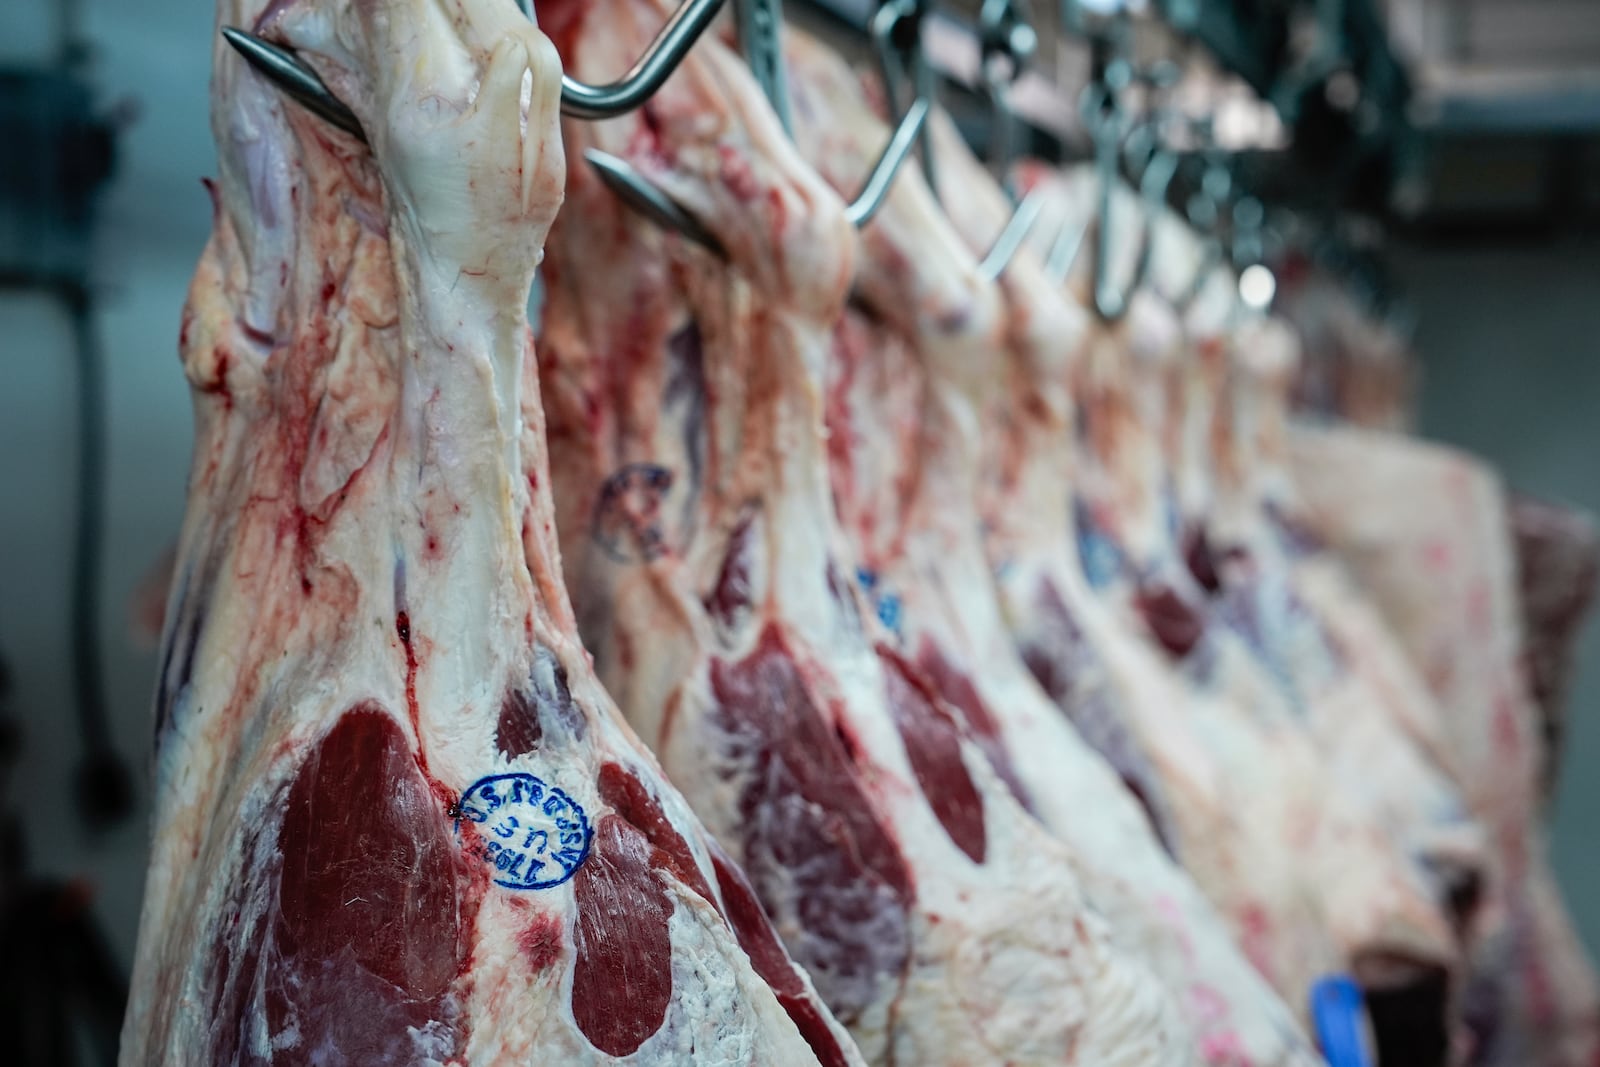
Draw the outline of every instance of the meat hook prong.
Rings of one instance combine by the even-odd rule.
[[[919,97],[912,104],[897,126],[892,137],[875,164],[862,189],[846,209],[847,218],[857,228],[866,225],[881,207],[898,171],[915,145],[928,117],[930,106],[926,98]]]
[[[725,0],[686,0],[674,12],[640,58],[624,76],[609,84],[597,86],[584,83],[563,74],[562,79],[561,109],[564,115],[584,119],[600,119],[618,116],[642,106],[678,67],[690,49],[715,19]]]
[[[658,187],[644,178],[625,160],[594,148],[587,148],[584,153],[585,158],[596,171],[606,186],[631,208],[665,228],[676,232],[725,260],[726,254],[719,241],[698,220]]]
[[[331,92],[316,72],[291,50],[267,41],[260,37],[231,27],[224,27],[221,32],[226,41],[259,73],[287,95],[315,114],[364,143],[368,140],[357,116]]]
[[[1042,188],[1036,188],[1027,194],[1014,212],[979,266],[980,275],[989,281],[998,278],[1020,249],[1041,214],[1044,205],[1045,195]]]
[[[603,119],[623,114],[642,106],[678,67],[692,47],[714,21],[725,0],[688,0],[676,9],[633,67],[622,77],[606,85],[592,85],[562,75],[561,106],[562,114],[581,119]],[[221,30],[225,38],[252,66],[300,104],[365,143],[366,136],[353,112],[328,89],[316,72],[289,48],[269,42],[254,34],[230,27]]]

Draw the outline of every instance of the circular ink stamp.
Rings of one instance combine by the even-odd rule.
[[[647,463],[632,463],[623,467],[610,476],[602,487],[592,516],[591,537],[607,554],[620,564],[654,560],[669,548],[663,528],[663,503],[674,482],[673,474],[667,468]]]
[[[495,884],[517,890],[551,888],[570,879],[589,854],[593,831],[582,808],[562,791],[527,773],[508,773],[481,778],[464,793],[454,809],[459,833],[461,820],[476,824],[477,853],[494,868]]]

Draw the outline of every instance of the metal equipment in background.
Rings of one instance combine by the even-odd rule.
[[[87,75],[89,52],[78,30],[78,4],[72,0],[57,3],[59,45],[48,65],[0,67],[0,219],[0,286],[46,292],[58,299],[71,324],[77,375],[78,441],[75,527],[70,598],[70,637],[75,704],[82,749],[75,787],[80,814],[94,828],[120,821],[133,809],[133,782],[127,763],[115,750],[107,717],[98,631],[104,500],[105,398],[102,352],[94,325],[94,236],[98,198],[115,170],[118,120],[99,106]]]

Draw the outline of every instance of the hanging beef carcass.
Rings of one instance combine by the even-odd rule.
[[[1298,429],[1291,438],[1294,467],[1311,527],[1372,595],[1440,705],[1449,768],[1490,835],[1490,857],[1479,943],[1474,951],[1466,1011],[1474,1039],[1472,1063],[1559,1067],[1592,1064],[1600,1047],[1600,992],[1549,868],[1540,816],[1544,732],[1523,671],[1516,565],[1504,491],[1490,471],[1458,451],[1392,435],[1346,428]]]
[[[1538,706],[1543,730],[1541,787],[1547,797],[1555,790],[1566,732],[1567,700],[1575,664],[1576,645],[1591,612],[1600,578],[1600,534],[1593,516],[1569,506],[1512,492],[1508,497],[1521,608],[1522,653],[1530,696]]]
[[[1311,1063],[1316,1059],[1284,1005],[1232,944],[1226,929],[1190,879],[1168,859],[1134,798],[1031,677],[1006,627],[984,550],[978,505],[979,413],[989,409],[1012,354],[1003,331],[1019,344],[1073,324],[1064,300],[1042,284],[1037,262],[1024,255],[1002,292],[980,277],[975,259],[918,176],[905,175],[864,234],[858,296],[836,328],[828,378],[829,455],[836,506],[861,568],[857,578],[884,623],[966,723],[1013,792],[1072,849],[1087,894],[1109,919],[1114,939],[1158,972],[1183,1008],[1203,1063]],[[841,192],[860,187],[888,130],[873,114],[853,70],[817,42],[793,32],[787,45],[796,136],[804,153]],[[983,200],[1005,220],[1004,198],[938,114],[938,173],[952,191],[946,210],[958,217]]]
[[[795,151],[742,59],[706,41],[638,116],[626,122],[567,126],[568,142],[614,153],[684,206],[725,250],[722,259],[632,214],[591,175],[575,171],[550,245],[541,353],[563,553],[582,626],[605,682],[704,820],[742,864],[788,946],[872,1062],[910,1064],[1169,1064],[1189,1061],[1183,1025],[1159,984],[1109,943],[1102,920],[1085,905],[1067,853],[1019,808],[919,669],[895,651],[859,612],[852,566],[830,506],[821,388],[829,334],[851,284],[855,239],[842,204]],[[585,0],[568,8],[556,40],[577,77],[604,78],[661,23],[664,5],[640,0]]]
[[[221,160],[213,234],[191,288],[180,348],[195,395],[197,442],[160,677],[155,837],[122,1051],[123,1064],[341,1064],[860,1063],[859,1056],[779,945],[736,867],[712,845],[593,678],[560,579],[525,303],[542,242],[562,198],[564,157],[556,126],[560,65],[548,41],[508,0],[385,0],[320,4],[225,0],[220,17],[300,50],[362,119],[372,150],[296,107],[219,44],[213,113]]]
[[[990,479],[991,548],[1014,625],[1040,677],[1064,705],[1083,699],[1083,668],[1061,651],[1074,646],[1059,635],[1094,634],[1093,619],[1109,609],[1113,633],[1097,644],[1127,693],[1157,674],[1170,678],[1166,701],[1123,700],[1121,716],[1149,762],[1191,769],[1187,780],[1165,773],[1175,785],[1198,791],[1208,761],[1213,802],[1164,805],[1191,820],[1214,806],[1235,812],[1235,820],[1255,828],[1262,853],[1283,855],[1286,842],[1301,850],[1297,868],[1280,870],[1279,907],[1311,907],[1332,930],[1341,957],[1370,980],[1392,981],[1392,961],[1408,960],[1407,973],[1437,974],[1457,959],[1451,936],[1414,865],[1343,784],[1329,773],[1275,678],[1235,621],[1212,609],[1183,549],[1176,438],[1185,431],[1182,390],[1175,390],[1173,362],[1187,352],[1177,324],[1152,293],[1136,292],[1128,316],[1112,329],[1092,330],[1070,365],[1072,430],[1056,430],[1057,448],[1000,449],[1000,467]],[[1239,939],[1286,994],[1299,999],[1317,964],[1314,952],[1287,953],[1292,935],[1318,920],[1278,916],[1240,893],[1256,893],[1259,878],[1242,879],[1216,843],[1248,839],[1198,827],[1187,838],[1177,833],[1179,855],[1235,924]],[[1081,220],[1091,191],[1027,167],[1020,173],[1025,188],[1045,187]],[[1083,582],[1058,560],[1053,565],[1032,526],[1037,522],[1076,544]],[[1031,417],[1024,406],[1021,417],[999,422],[1002,445],[1011,425],[1030,425],[1043,434],[1055,420]],[[1137,221],[1138,205],[1126,204],[1116,214]],[[1131,240],[1119,251],[1126,265],[1136,247]],[[1434,1030],[1442,1030],[1442,1005],[1436,1005]],[[1127,275],[1113,262],[1113,277]]]

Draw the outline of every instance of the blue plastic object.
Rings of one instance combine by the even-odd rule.
[[[1362,992],[1354,980],[1346,975],[1334,975],[1319,980],[1311,991],[1311,1013],[1316,1038],[1330,1067],[1373,1067],[1363,1034],[1362,1022],[1364,1011]]]

